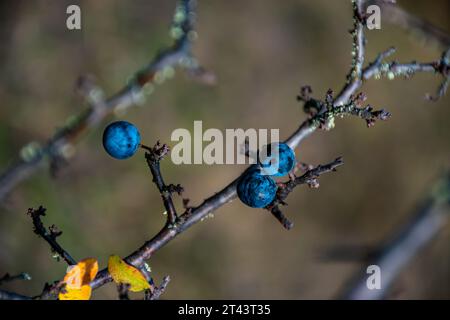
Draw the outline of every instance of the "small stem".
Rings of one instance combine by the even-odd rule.
[[[166,185],[163,179],[160,168],[160,161],[165,155],[168,151],[168,147],[165,145],[160,146],[159,142],[152,148],[141,145],[141,147],[147,151],[145,155],[148,165],[153,177],[153,181],[156,185],[158,189],[163,200],[163,204],[167,212],[167,226],[173,226],[176,222],[178,218],[174,204],[172,198],[172,191],[169,186]]]
[[[283,213],[280,209],[279,206],[275,206],[270,209],[271,214],[282,224],[285,229],[290,230],[294,225]]]

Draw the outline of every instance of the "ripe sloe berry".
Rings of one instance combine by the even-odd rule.
[[[271,203],[275,197],[277,190],[277,185],[270,176],[261,175],[259,171],[259,167],[254,169],[251,169],[244,174],[239,181],[237,187],[237,193],[240,200],[245,204],[251,207],[256,208],[261,208],[265,207]]]
[[[107,153],[111,156],[117,159],[127,159],[135,154],[139,146],[141,138],[138,129],[132,124],[128,122],[124,121],[117,121],[108,125],[105,129],[103,135],[103,145]]]
[[[294,167],[296,163],[295,154],[293,150],[285,143],[272,143],[266,147],[267,149],[267,156],[263,156],[260,160],[260,164],[261,168],[263,174],[280,177],[288,174]],[[273,151],[275,147],[278,148],[278,156],[276,157]]]

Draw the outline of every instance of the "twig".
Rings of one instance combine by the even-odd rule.
[[[23,273],[25,272],[21,273],[20,274],[11,276],[9,273],[7,273],[2,277],[0,279],[0,285],[2,285],[5,283],[17,280],[31,280],[31,276],[27,273]]]
[[[160,286],[159,287],[155,287],[153,291],[147,290],[145,293],[145,300],[158,300],[160,297],[165,291],[170,281],[170,277],[169,276],[165,276]]]
[[[201,68],[196,60],[192,55],[191,50],[193,29],[195,0],[181,0],[177,7],[172,28],[172,36],[176,39],[173,46],[160,52],[148,65],[138,72],[134,78],[121,90],[107,99],[103,99],[102,95],[98,96],[99,90],[88,90],[87,99],[90,107],[76,117],[71,117],[69,123],[50,138],[41,146],[31,143],[22,149],[24,155],[3,171],[0,175],[0,203],[14,187],[29,177],[43,166],[43,160],[48,156],[53,166],[57,166],[56,162],[69,157],[72,152],[68,152],[83,134],[99,126],[106,117],[115,111],[124,112],[141,101],[145,94],[144,86],[151,83],[163,74],[163,69],[178,66],[194,73],[199,73]]]
[[[339,157],[332,162],[328,164],[324,165],[320,165],[314,168],[307,171],[302,175],[298,177],[293,176],[289,181],[280,183],[277,185],[279,186],[275,200],[268,206],[265,208],[288,230],[293,227],[293,223],[286,218],[279,207],[285,205],[286,205],[285,200],[292,191],[299,185],[306,184],[312,188],[318,188],[319,184],[317,178],[321,175],[328,172],[335,171],[338,166],[343,165],[343,161],[341,157]]]
[[[150,268],[145,263],[144,266],[140,269],[142,273],[143,273],[150,285],[150,289],[145,290],[144,295],[144,300],[158,300],[160,297],[165,291],[168,284],[170,280],[170,276],[165,276],[160,286],[158,287],[157,288],[154,282],[154,279],[152,278]]]
[[[34,300],[49,300],[49,299],[57,297],[59,293],[63,291],[65,287],[66,283],[62,280],[58,281],[56,281],[51,284],[47,283],[45,283],[44,287],[40,295],[38,295],[31,298]]]
[[[47,231],[47,229],[41,221],[41,217],[45,216],[46,209],[41,206],[37,209],[32,208],[28,209],[28,214],[32,219],[33,224],[34,228],[34,232],[48,242],[53,252],[63,259],[70,265],[74,265],[77,263],[76,260],[71,257],[67,251],[66,251],[57,243],[56,238],[60,236],[63,233],[57,229],[55,225],[50,226]]]
[[[342,157],[338,157],[333,161],[327,164],[323,165],[319,165],[313,169],[309,170],[302,175],[286,182],[282,183],[277,193],[276,202],[280,202],[285,200],[288,196],[294,189],[296,187],[300,185],[305,184],[312,188],[317,188],[319,185],[317,179],[322,174],[330,172],[335,172],[339,166],[344,164]]]
[[[176,223],[178,218],[177,214],[172,198],[172,194],[176,191],[180,196],[184,189],[179,185],[166,185],[163,179],[160,169],[160,162],[169,151],[169,147],[165,144],[161,145],[159,140],[154,147],[150,148],[145,146],[140,146],[146,150],[145,157],[153,177],[153,181],[156,185],[158,189],[163,200],[163,203],[167,213],[167,226],[170,227]]]
[[[129,295],[129,291],[130,285],[128,284],[118,284],[117,287],[119,298],[119,300],[130,300]]]
[[[31,300],[31,297],[26,296],[11,292],[3,290],[0,290],[0,300]]]

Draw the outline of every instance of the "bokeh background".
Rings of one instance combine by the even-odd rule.
[[[329,132],[319,131],[305,141],[296,152],[299,161],[315,164],[328,162],[338,156],[343,155],[346,163],[338,172],[324,176],[319,189],[298,188],[289,198],[285,212],[296,224],[289,233],[272,217],[262,210],[250,209],[235,201],[217,211],[214,218],[203,221],[171,242],[149,261],[157,282],[166,274],[173,278],[163,298],[259,298],[324,299],[335,298],[349,277],[367,266],[354,261],[323,260],[323,254],[336,245],[374,246],[390,236],[411,214],[449,164],[450,112],[448,96],[435,104],[423,100],[424,93],[434,92],[441,79],[431,74],[420,74],[409,80],[371,80],[364,87],[369,103],[392,111],[392,118],[367,129],[363,121],[351,117],[337,121],[335,129]],[[204,66],[214,71],[218,79],[217,86],[204,86],[191,80],[180,70],[172,80],[158,86],[142,107],[134,108],[122,118],[139,126],[145,143],[152,144],[158,139],[170,144],[170,133],[177,128],[193,129],[193,120],[202,120],[204,128],[280,128],[281,137],[286,138],[306,118],[295,98],[301,85],[310,84],[316,96],[323,97],[329,87],[338,92],[344,83],[351,59],[351,39],[348,33],[352,23],[350,1],[255,0],[241,1],[199,0],[197,29],[199,37],[194,46],[195,53]],[[134,72],[149,61],[158,49],[172,43],[168,33],[175,1],[135,0],[58,1],[54,0],[23,1],[11,0],[0,3],[0,169],[5,169],[29,141],[44,141],[71,115],[87,108],[74,90],[76,79],[82,74],[93,74],[107,95],[116,92]],[[59,242],[76,258],[96,257],[103,268],[110,254],[127,255],[157,232],[164,222],[163,207],[141,153],[127,161],[115,161],[106,154],[100,144],[105,123],[82,139],[71,162],[53,179],[45,169],[17,187],[0,208],[0,274],[26,271],[33,277],[32,281],[11,283],[1,287],[31,295],[39,293],[45,283],[63,277],[66,263],[53,260],[47,244],[33,233],[27,209],[41,204],[48,208],[46,225],[55,224],[64,232]],[[425,298],[450,298],[450,229],[448,225],[402,272],[388,298],[396,299]],[[242,171],[245,166],[219,165],[173,165],[169,158],[162,164],[165,181],[182,184],[192,204],[197,204],[226,185]],[[382,31],[368,31],[367,60],[373,59],[377,53],[394,44],[399,49],[395,57],[400,61],[430,61],[440,56],[441,48],[436,44],[382,20]],[[407,10],[449,32],[449,1],[398,1]],[[65,26],[67,5],[78,3],[82,10],[82,31],[68,31]],[[94,292],[94,298],[117,298],[115,286],[110,284]]]

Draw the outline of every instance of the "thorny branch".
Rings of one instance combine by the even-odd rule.
[[[335,171],[337,167],[343,165],[343,161],[341,157],[339,157],[332,162],[328,164],[324,165],[320,165],[307,171],[302,175],[298,177],[291,175],[291,179],[286,182],[282,182],[278,184],[278,189],[277,194],[275,199],[266,209],[270,211],[280,222],[285,228],[289,230],[293,227],[293,223],[288,220],[281,211],[280,206],[286,205],[285,200],[288,196],[294,189],[296,187],[300,185],[305,184],[312,188],[318,188],[319,186],[318,177],[323,174],[328,172]]]
[[[33,224],[34,228],[34,232],[39,236],[43,238],[50,246],[52,251],[60,257],[64,259],[69,265],[74,265],[77,263],[76,260],[71,257],[69,253],[60,246],[57,242],[56,238],[62,234],[62,231],[59,231],[55,225],[52,225],[47,229],[42,222],[41,217],[45,216],[46,209],[41,206],[37,209],[32,208],[28,209],[28,214],[32,219]]]
[[[177,214],[172,198],[172,194],[176,192],[179,196],[184,191],[180,184],[176,185],[170,184],[171,185],[166,185],[163,179],[160,169],[160,162],[169,151],[169,147],[165,144],[161,145],[159,141],[158,141],[155,146],[151,148],[142,145],[140,146],[146,150],[145,157],[153,177],[153,181],[156,185],[162,197],[164,206],[166,210],[167,216],[167,223],[169,227],[174,225],[178,218]]]
[[[336,116],[355,115],[365,120],[368,126],[372,126],[375,120],[386,120],[390,114],[383,110],[374,111],[371,106],[361,106],[365,100],[365,95],[358,92],[364,82],[372,78],[380,78],[385,76],[390,79],[400,76],[409,77],[418,72],[431,72],[444,76],[443,88],[448,85],[449,69],[449,54],[447,50],[439,60],[427,63],[419,63],[415,62],[403,64],[394,61],[386,63],[385,59],[395,52],[392,48],[380,54],[377,59],[364,68],[365,45],[364,28],[365,22],[361,7],[362,1],[354,0],[354,29],[352,33],[353,39],[354,57],[349,75],[346,83],[340,92],[335,97],[330,90],[323,101],[308,97],[312,90],[308,87],[304,87],[299,99],[305,102],[304,109],[310,115],[286,141],[291,148],[295,148],[306,138],[318,129],[329,130],[333,128]],[[176,212],[168,213],[168,218],[177,222],[172,225],[167,223],[158,234],[146,242],[138,249],[125,258],[126,262],[142,269],[146,261],[158,250],[164,246],[178,235],[236,197],[236,186],[240,178],[239,176],[227,186],[195,207],[187,207],[184,213],[177,218]],[[306,173],[298,177],[292,176],[291,180],[284,183],[284,188],[281,188],[272,209],[277,207],[273,212],[286,227],[291,223],[284,217],[278,207],[294,187],[301,184],[307,184],[311,186],[317,186],[317,177],[325,172],[334,171],[336,167],[342,164],[342,160],[339,158],[329,164],[309,169]],[[158,56],[155,62],[143,74],[150,74],[156,70],[160,70],[161,65],[171,65],[178,62],[179,55],[186,56],[185,52],[178,50],[182,47],[178,44],[167,53]],[[99,288],[112,280],[107,269],[102,269],[91,283],[93,289]],[[129,94],[120,93],[118,97],[108,100],[106,104],[116,106],[122,103],[131,104]],[[141,86],[149,78],[140,74],[132,87],[126,87],[126,92],[133,89],[135,85]],[[39,298],[51,297],[50,290],[58,286],[58,281],[52,286],[44,290]],[[153,165],[152,154],[148,152],[146,156],[151,170]],[[163,292],[168,281],[167,277],[159,289]],[[445,93],[445,89],[440,88],[437,98]],[[164,191],[164,182],[159,186],[157,181],[157,188]],[[23,174],[16,174],[22,178],[15,180],[14,184],[23,179]],[[0,196],[5,193],[5,187],[0,192]],[[5,181],[4,175],[0,182]],[[159,169],[154,172],[159,173]]]
[[[59,130],[41,146],[37,143],[33,142],[22,148],[21,157],[0,174],[0,203],[13,188],[41,168],[45,159],[50,161],[52,169],[56,169],[73,154],[72,150],[74,145],[82,135],[98,127],[107,116],[115,112],[123,113],[133,106],[141,104],[146,97],[146,88],[164,80],[164,70],[179,66],[187,71],[189,75],[207,84],[213,84],[215,80],[213,75],[202,68],[191,53],[192,41],[196,36],[193,26],[195,18],[195,0],[181,0],[175,11],[171,33],[175,41],[173,45],[157,54],[154,59],[131,79],[128,84],[117,93],[106,99],[102,90],[84,78],[79,82],[79,88],[89,105],[88,109],[78,115],[69,118],[66,125]]]

